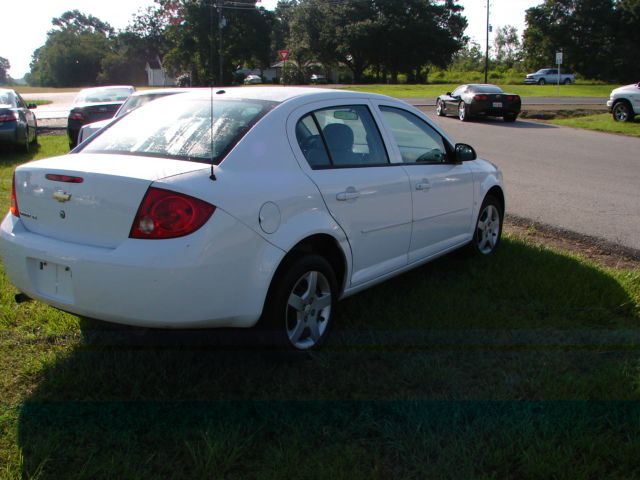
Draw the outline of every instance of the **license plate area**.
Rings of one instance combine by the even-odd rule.
[[[502,108],[503,105],[502,102],[493,102],[492,106],[494,107],[492,108]]]
[[[28,258],[28,268],[33,286],[36,292],[41,295],[63,303],[73,303],[73,292],[72,271],[70,267],[40,259]]]

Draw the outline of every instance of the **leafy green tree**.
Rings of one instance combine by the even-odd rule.
[[[270,36],[274,18],[273,13],[261,8],[255,8],[255,0],[237,0],[233,2],[221,3],[223,9],[215,8],[211,1],[181,0],[159,0],[160,5],[171,15],[170,23],[165,30],[166,38],[171,47],[164,59],[165,67],[169,67],[178,72],[189,72],[194,85],[201,85],[231,83],[234,72],[239,65],[248,64],[263,68],[268,67],[270,59]],[[222,25],[222,40],[223,78],[219,78],[220,42],[219,25]]]
[[[522,54],[522,50],[517,28],[510,25],[497,28],[497,30],[494,38],[494,52],[496,62],[509,68],[513,68],[515,64],[521,60]]]
[[[537,68],[553,65],[556,51],[564,51],[564,67],[579,73],[588,78],[610,80],[618,77],[615,67],[615,59],[624,55],[620,48],[619,23],[619,15],[617,11],[617,3],[613,0],[545,0],[544,4],[529,9],[526,13],[527,27],[524,34],[523,46],[525,54],[525,61],[528,67]]]
[[[101,69],[101,62],[110,50],[113,30],[108,24],[90,15],[85,15],[77,10],[65,12],[62,16],[52,19],[54,28],[48,32],[46,44],[33,52],[30,77],[31,82],[39,85],[60,87],[65,86],[78,86],[95,84]]]
[[[9,60],[3,57],[0,57],[0,84],[4,84],[8,82],[9,78],[8,73],[9,68],[10,70],[10,64]]]

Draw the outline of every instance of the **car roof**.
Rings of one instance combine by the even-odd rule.
[[[392,100],[398,100],[387,96],[368,92],[357,92],[335,89],[308,87],[258,86],[260,87],[217,87],[202,89],[189,93],[189,95],[198,98],[209,98],[211,94],[232,98],[259,100],[272,101],[282,103],[290,100],[304,98],[312,100],[317,100],[343,98],[372,98]]]
[[[128,85],[109,85],[107,86],[103,86],[87,88],[80,90],[80,94],[82,92],[87,92],[100,90],[117,89],[128,89],[135,90],[134,86]]]
[[[143,90],[139,90],[132,93],[131,97],[137,97],[151,95],[157,95],[175,93],[185,93],[200,90],[195,88],[178,87],[173,88],[149,89]],[[207,91],[210,89],[206,89]]]

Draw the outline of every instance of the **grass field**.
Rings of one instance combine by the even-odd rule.
[[[640,137],[640,118],[636,118],[633,122],[617,122],[613,120],[611,114],[599,114],[573,118],[550,120],[549,123],[577,128],[610,133],[624,134],[629,136]]]
[[[537,247],[508,236],[492,259],[453,254],[341,302],[332,339],[324,350],[306,358],[282,358],[244,345],[227,332],[154,332],[111,327],[53,310],[37,302],[15,305],[11,299],[15,291],[0,272],[0,478],[75,479],[173,479],[218,478],[380,479],[399,478],[566,479],[635,478],[640,467],[640,270],[605,269],[572,255]],[[1,211],[8,209],[12,168],[27,156],[0,151]],[[34,158],[66,152],[66,137],[43,137]]]
[[[367,85],[345,86],[341,88],[356,91],[365,91],[387,95],[400,98],[423,97],[436,97],[449,91],[453,91],[460,84],[437,84],[435,85]],[[597,97],[608,98],[612,89],[618,86],[604,85],[588,85],[579,84],[575,85],[560,86],[560,97]],[[554,97],[558,96],[558,90],[557,86],[551,85],[540,86],[536,85],[531,86],[519,84],[521,85],[500,85],[507,93],[514,93],[526,97]]]

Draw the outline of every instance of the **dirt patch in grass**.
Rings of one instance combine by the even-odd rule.
[[[640,268],[640,251],[612,243],[605,240],[547,225],[527,219],[507,214],[504,225],[504,232],[529,243],[569,252],[583,257],[603,266],[620,269],[631,269]]]

